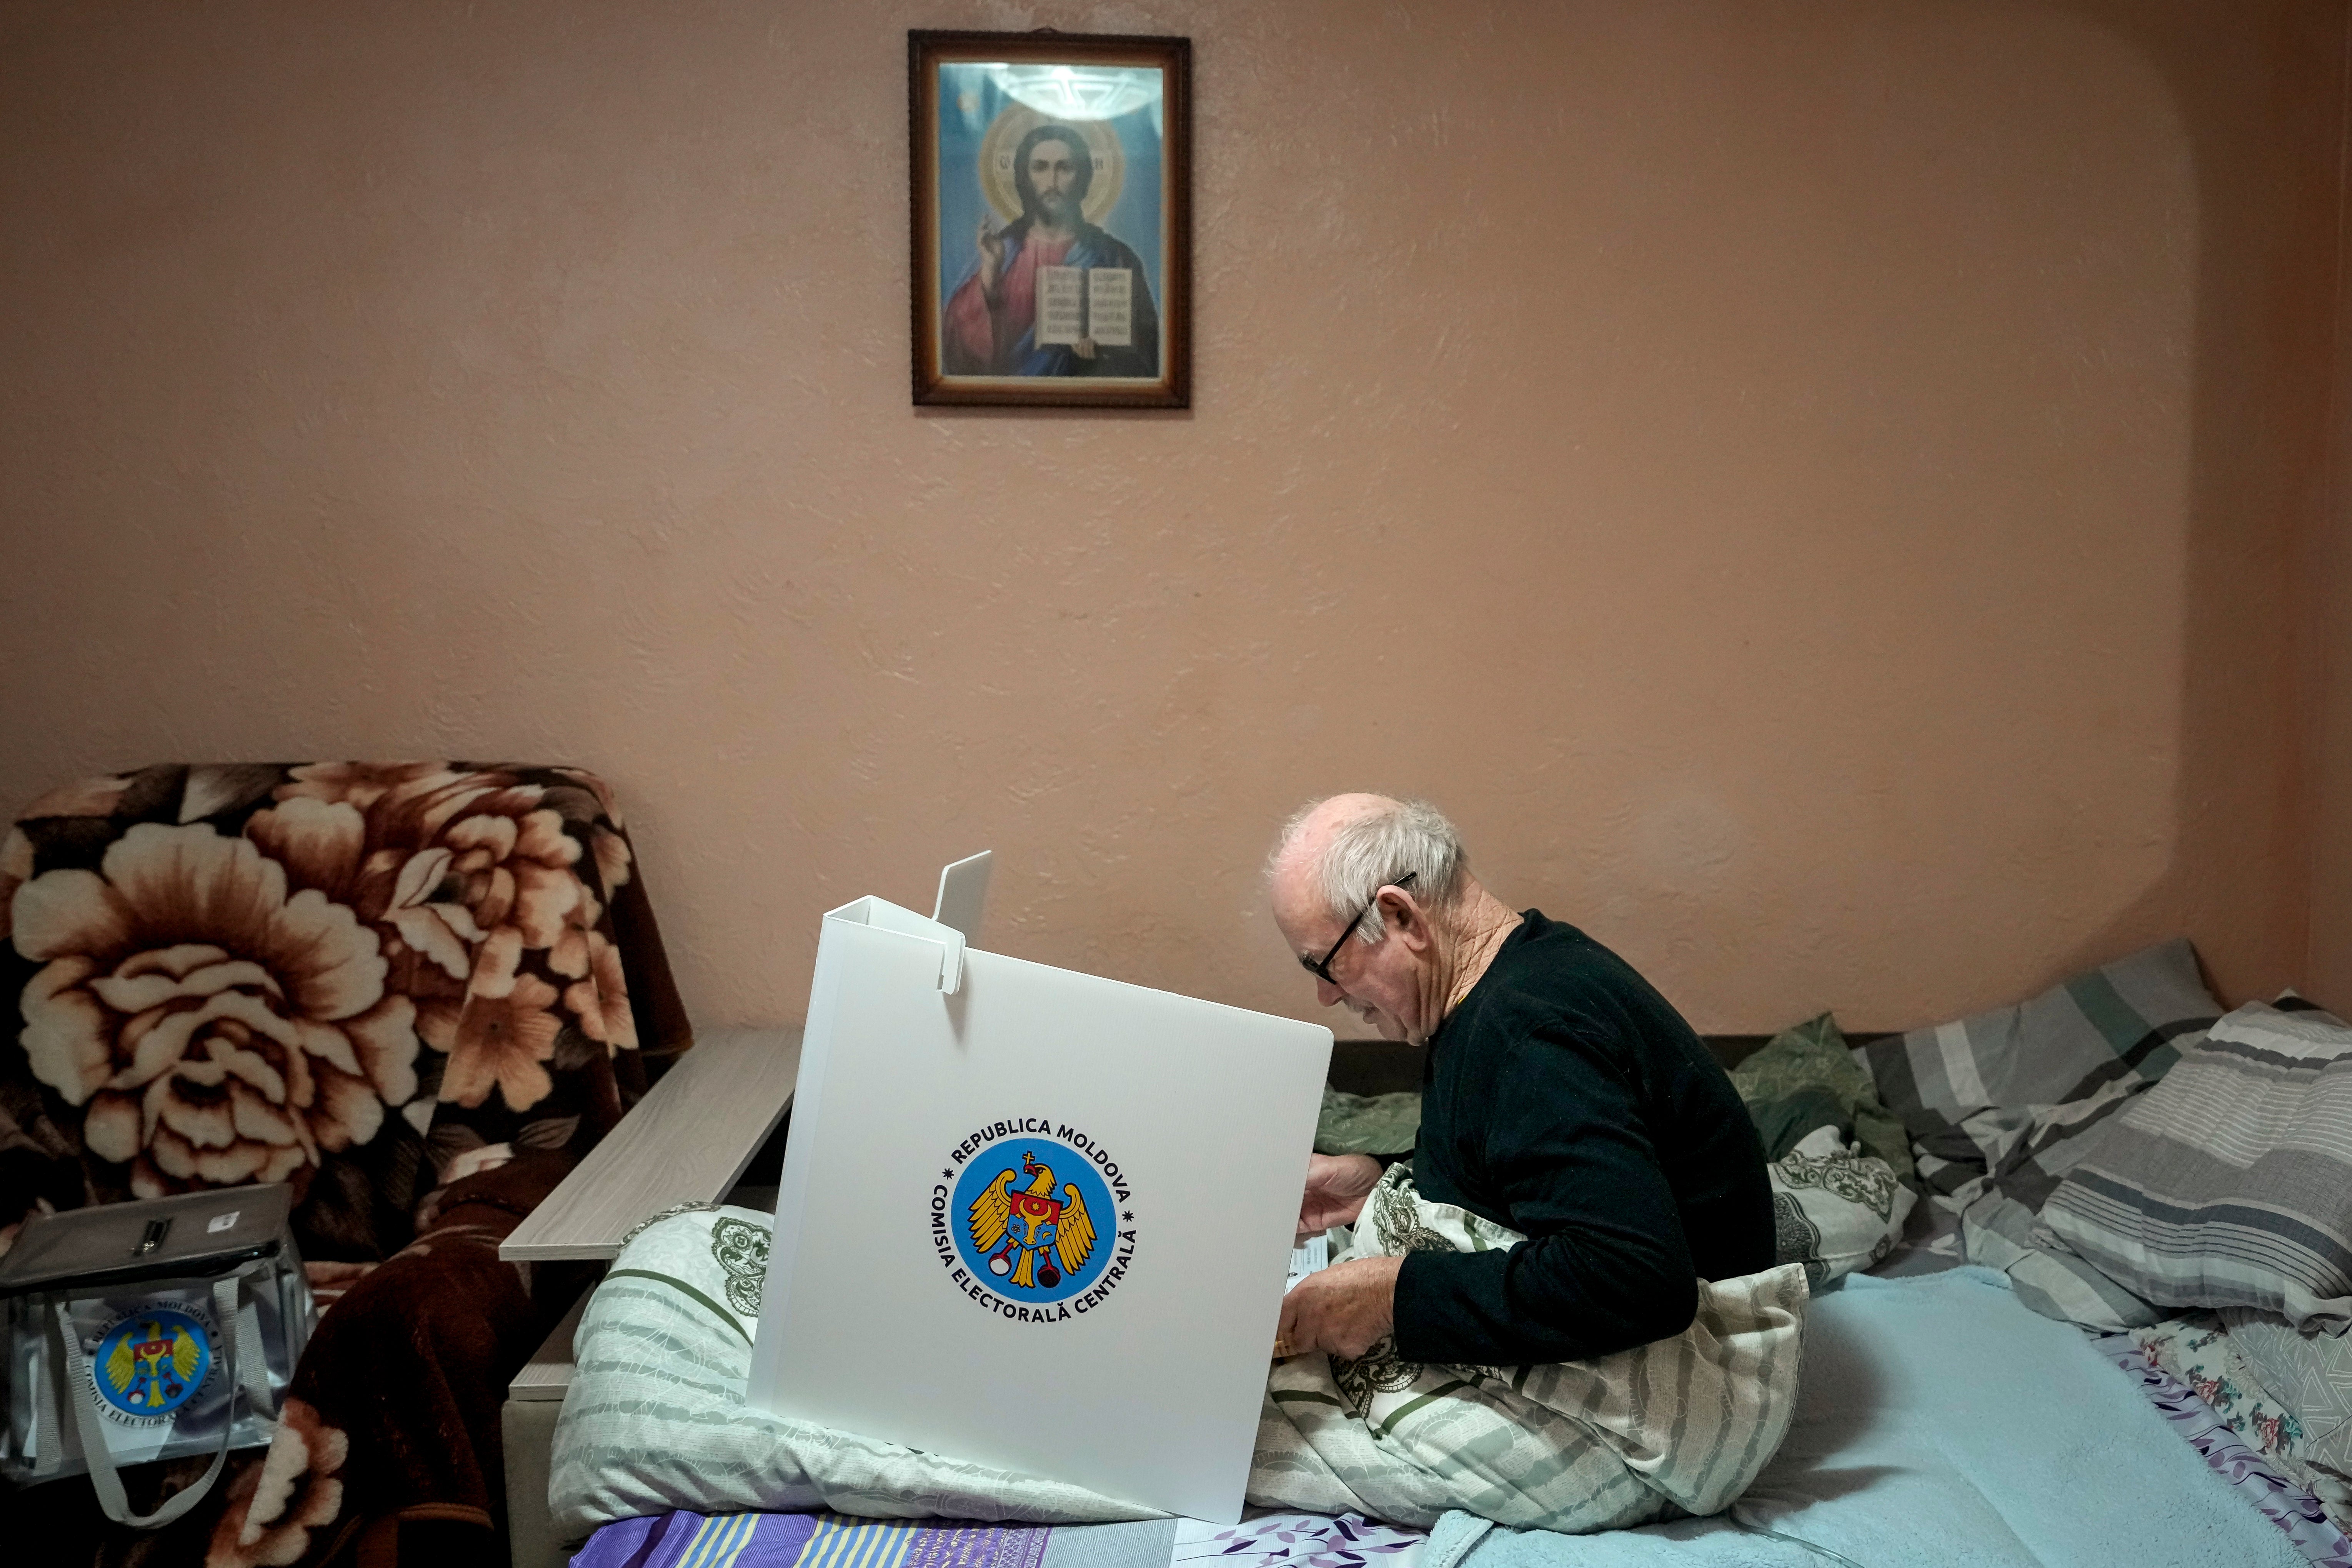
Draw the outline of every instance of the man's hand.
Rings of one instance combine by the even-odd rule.
[[[1312,1154],[1310,1160],[1296,1239],[1301,1240],[1336,1226],[1354,1224],[1369,1194],[1378,1184],[1383,1172],[1378,1162],[1365,1154],[1328,1155]]]
[[[996,295],[1006,252],[1006,244],[1001,231],[995,229],[984,215],[979,225],[976,240],[980,255],[979,278],[982,293],[992,300]]]
[[[1097,348],[1091,338],[1081,338],[1074,342],[1071,346],[1079,358],[1090,361],[1096,357]]]
[[[1353,1360],[1392,1331],[1394,1286],[1403,1258],[1381,1256],[1340,1263],[1307,1277],[1284,1297],[1275,1352],[1278,1355],[1297,1355],[1318,1350]]]

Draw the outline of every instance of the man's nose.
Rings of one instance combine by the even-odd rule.
[[[1325,1006],[1337,1005],[1345,1001],[1347,994],[1342,988],[1318,975],[1317,980],[1318,1004]]]

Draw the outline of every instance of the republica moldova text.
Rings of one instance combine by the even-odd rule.
[[[1090,1160],[1121,1204],[1132,1199],[1117,1162],[1086,1135],[1066,1123],[1056,1126],[1050,1119],[1039,1117],[1011,1117],[984,1125],[955,1146],[950,1154],[957,1164],[961,1164],[980,1150],[1001,1139],[1026,1134],[1053,1137],[1073,1148]]]

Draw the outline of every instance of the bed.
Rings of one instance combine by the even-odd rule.
[[[1805,1369],[1787,1437],[1745,1493],[1719,1514],[1587,1535],[1512,1530],[1457,1510],[1416,1531],[1373,1520],[1259,1517],[1221,1542],[1177,1521],[1070,1524],[853,1518],[814,1510],[653,1507],[603,1525],[585,1546],[584,1565],[866,1563],[1163,1563],[1214,1556],[1355,1568],[1381,1558],[1432,1567],[1661,1563],[2250,1564],[2352,1563],[2339,1443],[2352,1436],[2329,1413],[2352,1376],[2325,1311],[2329,1284],[2302,1290],[2301,1305],[2322,1304],[2283,1341],[2284,1311],[2263,1312],[2261,1283],[2226,1268],[2241,1299],[2207,1306],[2182,1294],[2212,1289],[2164,1249],[2216,1246],[2173,1205],[2162,1233],[2138,1232],[2139,1273],[2063,1241],[2048,1223],[2082,1192],[2112,1193],[2163,1102],[2149,1096],[2184,1059],[2210,1100],[2208,1041],[2219,1014],[2185,942],[2137,953],[2011,1008],[1902,1035],[1845,1042],[1825,1017],[1767,1041],[1717,1040],[1772,1152],[1791,1151],[1827,1118],[1853,1151],[1882,1149],[1919,1201],[1899,1239],[1821,1280],[1805,1327]],[[1379,1093],[1407,1089],[1410,1060],[1356,1047],[1335,1062],[1340,1114],[1325,1130],[1338,1139],[1409,1135],[1410,1105]],[[2352,1031],[2292,1000],[2218,1031],[2255,1030],[2247,1060],[2280,1047],[2263,1029],[2295,1027],[2352,1057]],[[2326,1100],[2334,1058],[2316,1046],[2301,1093]],[[2300,1265],[2323,1268],[2329,1248],[2313,1243]]]

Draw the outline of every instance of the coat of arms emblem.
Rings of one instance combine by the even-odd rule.
[[[1010,1167],[999,1173],[971,1204],[966,1220],[975,1250],[987,1257],[990,1273],[1018,1287],[1054,1289],[1065,1276],[1082,1269],[1096,1246],[1096,1231],[1086,1203],[1076,1184],[1062,1184],[1057,1195],[1055,1172],[1024,1149],[1018,1173]]]
[[[150,1419],[167,1415],[187,1402],[204,1383],[211,1362],[210,1339],[204,1324],[183,1311],[152,1307],[126,1316],[102,1334],[90,1370],[98,1392],[109,1405],[127,1415]]]

